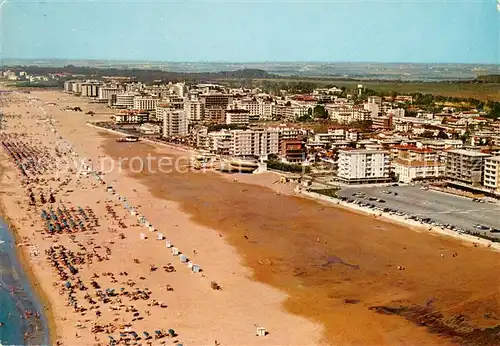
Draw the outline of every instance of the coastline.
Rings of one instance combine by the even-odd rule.
[[[464,313],[481,332],[493,322],[480,319],[484,313],[499,313],[497,293],[491,286],[491,271],[498,267],[498,256],[482,248],[474,249],[448,237],[430,237],[426,233],[335,207],[323,207],[318,201],[287,194],[292,186],[273,185],[274,173],[270,175],[176,174],[107,174],[104,179],[141,211],[182,250],[196,249],[195,259],[202,267],[205,275],[222,283],[224,290],[214,295],[198,282],[206,280],[180,270],[174,280],[176,300],[169,301],[173,312],[167,316],[170,324],[193,342],[208,344],[214,340],[200,340],[200,327],[210,338],[224,330],[224,343],[269,344],[319,344],[317,337],[327,337],[329,343],[346,345],[416,343],[423,345],[454,344],[447,335],[432,333],[404,316],[379,314],[370,308],[380,306],[421,306],[430,297],[434,297],[433,310],[449,318]],[[124,147],[105,133],[85,126],[85,117],[53,109],[57,128],[80,154],[96,162],[99,157],[141,157],[146,154],[176,156],[173,148],[143,142]],[[113,246],[114,271],[130,267],[132,253],[147,263],[157,263],[164,257],[165,247],[154,241],[139,242],[136,238],[140,230],[127,222],[132,239],[122,246]],[[252,322],[268,327],[270,334],[267,338],[249,338],[247,332]],[[90,194],[103,201],[109,195],[98,189],[71,195],[78,204]],[[73,321],[61,322],[66,324],[65,343],[83,343],[74,339]],[[146,268],[138,273],[148,277],[148,286],[154,290],[161,281]],[[60,93],[36,92],[45,101],[59,97]],[[86,106],[83,100],[69,98],[66,102]],[[101,272],[110,266],[104,263],[93,269]],[[175,314],[181,313],[197,318],[184,320]],[[62,312],[62,302],[52,302],[58,307],[56,317]],[[403,263],[408,270],[401,272],[394,268]],[[232,323],[227,324],[220,316],[231,316]],[[195,301],[201,306],[196,310],[188,301]],[[216,316],[209,312],[214,308],[220,311]],[[309,321],[326,329],[313,328]],[[457,251],[461,256],[452,258],[451,253]],[[91,187],[83,179],[84,189]],[[104,231],[103,239],[112,236]],[[119,253],[129,251],[128,258]]]
[[[437,226],[423,225],[415,221],[410,221],[402,217],[397,217],[381,211],[375,211],[371,209],[361,207],[344,202],[337,198],[326,196],[310,191],[295,189],[299,196],[311,199],[353,212],[359,214],[372,216],[385,222],[400,225],[417,232],[424,232],[436,236],[450,237],[461,241],[468,245],[479,244],[483,245],[493,251],[500,252],[500,243],[493,242],[476,236],[465,234],[459,234],[455,232],[443,229]]]
[[[57,330],[54,316],[51,307],[50,301],[46,293],[43,288],[39,283],[38,279],[23,246],[16,246],[14,251],[18,261],[22,268],[25,276],[29,283],[31,289],[40,308],[45,323],[44,324],[46,338],[43,342],[50,346],[54,340],[57,340]],[[14,240],[15,244],[22,244],[22,239],[16,224],[9,216],[6,210],[2,195],[0,199],[0,213]],[[0,188],[4,189],[5,185],[4,178],[6,170],[10,170],[10,167],[5,167],[3,163],[0,163]],[[5,155],[2,151],[1,155]]]
[[[392,224],[400,225],[410,230],[418,232],[426,232],[436,236],[442,236],[455,238],[471,245],[475,243],[487,246],[492,250],[500,252],[500,243],[496,243],[476,236],[465,234],[459,234],[452,231],[448,231],[436,226],[426,226],[414,221],[413,222],[404,218],[394,216],[384,212],[372,210],[368,208],[364,208],[344,202],[336,198],[325,196],[302,188],[297,183],[292,192],[289,188],[286,194],[310,199],[352,212],[357,214],[368,215]],[[167,147],[175,152],[181,153],[185,152],[191,155],[196,154],[195,149],[190,150],[183,147],[151,140],[141,137],[141,141],[154,145]],[[125,135],[125,133],[115,130],[99,126],[90,122],[86,122],[86,125],[96,129],[102,131],[119,136]],[[251,179],[244,179],[248,184],[264,186],[276,190],[276,192],[281,193],[280,189],[275,189],[268,184],[260,184]],[[227,179],[233,178],[233,175],[213,170],[214,173],[218,174]],[[268,171],[267,173],[275,175],[278,178],[286,175],[275,171]],[[253,177],[257,175],[243,174]],[[241,178],[240,174],[236,179]]]

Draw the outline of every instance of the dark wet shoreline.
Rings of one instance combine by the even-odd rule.
[[[15,245],[15,239],[9,227],[5,221],[1,218],[0,223],[0,238],[4,243],[0,244],[0,284],[1,288],[0,293],[2,297],[3,305],[9,306],[9,311],[2,311],[1,315],[5,320],[0,321],[4,323],[0,330],[0,342],[12,344],[41,345],[47,345],[49,342],[49,331],[47,327],[46,319],[43,313],[43,306],[36,295],[26,274],[22,266],[22,262],[18,257],[17,249]],[[25,311],[30,311],[34,314],[40,312],[40,319],[33,316],[27,319],[20,317],[24,315]],[[25,332],[29,333],[32,336],[26,340],[22,340]]]

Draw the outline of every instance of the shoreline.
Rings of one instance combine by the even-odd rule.
[[[147,286],[156,291],[159,284],[169,283],[175,286],[174,299],[165,298],[171,308],[160,312],[149,323],[162,319],[181,333],[186,344],[210,344],[214,336],[225,344],[316,344],[326,339],[331,344],[357,345],[362,344],[391,345],[410,341],[421,345],[452,344],[449,336],[427,330],[404,316],[378,314],[371,308],[381,306],[420,306],[433,296],[432,310],[448,319],[465,313],[479,333],[487,333],[494,320],[484,320],[481,315],[500,312],[495,287],[491,287],[491,271],[498,267],[497,255],[482,248],[474,249],[448,237],[431,237],[410,227],[328,205],[294,194],[292,184],[276,184],[276,173],[251,175],[208,173],[136,174],[126,171],[106,174],[102,177],[143,214],[180,249],[195,252],[192,256],[203,269],[206,280],[180,269],[172,281],[149,273],[148,263],[161,264],[171,258],[164,245],[154,239],[158,233],[147,233],[153,240],[140,241],[136,239],[144,229],[136,226],[135,217],[126,216],[128,241],[119,241],[104,229],[95,237],[102,246],[102,239],[113,249],[112,262],[94,265],[90,270],[95,272],[125,270],[148,277]],[[79,154],[94,163],[101,157],[143,157],[148,154],[175,157],[180,150],[160,143],[139,143],[123,147],[113,136],[85,125],[86,117],[46,107],[59,132]],[[62,198],[84,206],[95,199],[106,202],[105,187],[90,187],[90,179],[82,178],[80,182],[65,188],[78,191]],[[62,336],[65,343],[92,343],[91,334],[75,339],[73,325],[78,317],[69,312],[66,326]],[[61,97],[58,108],[67,103],[98,110],[73,97],[66,100],[55,92],[36,92],[42,102]],[[263,339],[252,336],[252,322],[266,327],[271,335]],[[216,294],[206,286],[214,278],[225,288]],[[62,300],[54,302],[56,317],[65,312]],[[143,270],[131,261],[134,255],[145,263]],[[105,206],[91,205],[101,218]],[[92,272],[82,269],[82,279],[88,280]],[[402,264],[407,271],[394,270]],[[151,330],[148,325],[138,323],[145,330]],[[464,342],[474,337],[465,335]],[[110,238],[118,243],[109,245]],[[461,256],[451,257],[457,251]],[[180,314],[190,316],[184,320]],[[49,292],[52,298],[57,292]]]
[[[192,254],[193,261],[201,266],[203,272],[199,274],[183,267],[169,274],[162,273],[164,269],[150,270],[148,262],[159,267],[167,261],[174,261],[176,268],[179,257],[171,257],[163,242],[155,242],[157,233],[153,233],[153,239],[138,242],[139,232],[144,232],[144,228],[139,225],[135,216],[131,216],[102,185],[96,184],[92,176],[87,174],[78,175],[73,170],[67,175],[73,177],[72,182],[57,193],[57,204],[70,206],[89,206],[99,220],[98,231],[51,235],[36,233],[36,239],[41,245],[41,252],[57,239],[66,247],[82,246],[90,241],[101,249],[109,247],[113,255],[103,261],[93,261],[90,266],[78,266],[78,275],[87,286],[97,272],[100,284],[117,289],[114,278],[110,282],[108,273],[127,276],[142,285],[142,280],[147,280],[147,289],[157,293],[152,297],[168,303],[158,309],[151,303],[134,300],[133,305],[144,314],[140,320],[131,319],[134,329],[152,332],[151,328],[164,329],[173,327],[182,337],[183,344],[211,344],[214,340],[222,340],[225,344],[272,345],[281,343],[320,344],[322,325],[283,310],[282,304],[288,297],[283,291],[251,279],[249,268],[245,267],[235,248],[217,236],[217,230],[201,226],[191,220],[191,215],[182,211],[173,203],[157,199],[155,204],[160,205],[163,210],[144,209],[144,204],[153,202],[153,198],[141,198],[137,200],[132,188],[140,189],[141,185],[124,176],[104,175],[104,180],[115,188],[120,195],[124,196],[156,225],[161,225],[158,230],[170,238],[179,249],[190,251],[196,238],[204,239],[203,245],[195,244],[195,249],[202,253]],[[69,154],[71,159],[95,160],[102,152],[101,146],[102,138],[94,129],[81,131],[91,136],[71,136],[74,126],[64,126],[60,116],[66,117],[68,113],[59,110],[46,108],[44,102],[29,103],[27,97],[14,95],[18,103],[11,108],[20,107],[24,115],[28,109],[30,114],[19,120],[20,126],[13,120],[12,128],[15,132],[33,122],[45,124],[45,119],[53,118],[56,131],[51,131],[50,124],[29,132],[27,138],[42,147],[47,146],[65,148],[69,143],[76,153]],[[64,299],[56,300],[58,288],[49,292],[57,325],[62,326],[57,339],[66,344],[94,344],[98,335],[101,343],[106,336],[94,334],[94,323],[109,322],[122,325],[128,318],[128,310],[118,313],[108,305],[98,311],[103,315],[93,320],[89,318],[95,313],[90,309],[91,316],[73,312]],[[28,221],[42,227],[39,216],[40,208],[51,207],[37,205],[34,209],[23,203],[16,219],[25,224],[24,216],[28,216]],[[35,263],[37,272],[44,277],[42,284],[47,289],[51,283],[63,286],[64,282],[54,278],[52,268],[41,268]],[[181,233],[166,229],[164,222],[174,221],[189,233]],[[256,325],[264,326],[270,333],[265,338],[257,337],[255,331]],[[210,279],[222,283],[223,288],[221,294],[211,287]],[[162,293],[167,283],[175,289],[173,293]],[[15,189],[15,195],[26,193],[22,187]],[[107,207],[114,209],[115,217],[111,216]],[[73,236],[80,241],[77,245],[70,240]],[[126,230],[121,230],[118,221],[125,224]],[[118,273],[119,268],[127,270],[127,274]],[[126,238],[120,238],[118,232],[124,232]],[[133,256],[140,259],[141,265],[133,260]],[[165,220],[165,208],[170,216]],[[231,318],[225,318],[226,312],[231,314]],[[11,208],[15,205],[9,196]],[[22,234],[31,237],[31,231]],[[255,303],[264,305],[256,309]],[[76,139],[84,139],[84,145]],[[34,189],[38,189],[41,185],[35,184]],[[194,320],[187,316],[197,316]],[[26,215],[26,208],[31,211]]]
[[[40,284],[38,279],[23,246],[17,246],[18,244],[22,244],[22,239],[19,233],[17,224],[11,219],[6,211],[5,205],[2,197],[0,200],[0,213],[16,245],[14,252],[35,297],[34,298],[38,300],[39,305],[42,310],[40,311],[45,321],[44,325],[46,337],[47,344],[51,345],[54,340],[57,340],[57,329],[54,316],[51,307],[51,303],[46,293]],[[11,167],[5,167],[4,164],[0,162],[0,186],[2,189],[5,185],[4,179],[6,170],[11,169]],[[5,158],[3,150],[1,154]]]
[[[381,211],[375,211],[370,209],[352,205],[344,202],[339,199],[322,195],[314,192],[302,189],[298,183],[293,190],[293,195],[299,197],[311,199],[316,201],[328,203],[331,206],[344,209],[355,214],[369,215],[388,223],[400,225],[410,230],[418,232],[426,232],[435,236],[442,236],[455,238],[471,245],[475,243],[479,243],[483,245],[488,245],[492,250],[500,252],[500,243],[496,243],[476,236],[465,234],[461,234],[451,231],[447,231],[439,227],[428,225],[428,226],[399,217],[397,217]],[[195,149],[188,149],[174,145],[159,142],[151,140],[142,137],[141,141],[154,145],[163,146],[180,153],[185,152],[194,155]],[[90,122],[86,122],[86,125],[101,131],[105,131],[114,135],[122,136],[126,134],[117,130],[102,127]],[[222,176],[227,179],[231,179],[231,174],[226,174],[216,170],[211,171]],[[271,171],[267,171],[279,177],[285,176],[285,172]],[[251,185],[262,186],[251,182],[252,179],[246,179],[246,183]],[[245,175],[254,176],[251,173]],[[437,191],[443,193],[445,192]]]
[[[298,192],[297,196],[300,196],[318,201],[359,214],[374,216],[374,218],[383,220],[384,222],[401,225],[413,231],[420,232],[425,232],[435,236],[450,237],[461,241],[468,245],[472,245],[476,243],[480,243],[493,251],[500,252],[500,243],[487,240],[473,235],[465,234],[461,234],[448,230],[448,231],[439,227],[413,222],[401,217],[397,217],[381,211],[375,211],[371,209],[352,205],[344,202],[339,199],[333,197],[325,196],[321,194],[310,191],[296,189]]]

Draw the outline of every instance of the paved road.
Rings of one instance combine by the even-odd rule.
[[[498,204],[472,202],[472,200],[435,191],[429,190],[423,190],[418,186],[400,186],[394,187],[390,187],[353,187],[345,188],[339,191],[338,195],[401,211],[410,216],[411,215],[423,217],[428,217],[439,222],[456,226],[466,230],[477,231],[474,227],[475,223],[495,228],[500,229],[500,205]],[[381,203],[351,196],[356,192],[361,192],[366,193],[367,197],[371,196],[383,199],[387,203]],[[490,236],[500,237],[500,233],[491,233],[487,232]],[[383,191],[397,192],[398,195],[384,193]]]

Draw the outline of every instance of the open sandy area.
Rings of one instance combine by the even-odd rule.
[[[34,91],[30,94],[3,96],[11,99],[2,112],[22,116],[8,118],[6,132],[26,132],[33,147],[47,148],[59,165],[43,174],[45,182],[31,183],[32,189],[56,189],[63,180],[68,182],[57,191],[54,209],[59,205],[90,208],[100,223],[94,229],[68,234],[48,235],[39,214],[47,205],[28,206],[27,185],[21,187],[19,173],[4,154],[2,162],[9,172],[4,176],[2,202],[26,243],[39,245],[39,255],[31,261],[38,283],[46,294],[55,322],[57,338],[65,344],[105,344],[109,342],[105,332],[91,333],[92,324],[117,326],[105,326],[117,340],[120,326],[129,325],[136,332],[174,329],[179,336],[150,340],[154,343],[179,341],[186,345],[214,344],[216,340],[224,345],[308,345],[324,343],[336,345],[438,345],[498,345],[500,326],[499,255],[483,246],[476,247],[448,237],[434,236],[292,195],[293,186],[276,185],[273,174],[222,177],[219,173],[189,171],[188,154],[148,143],[118,143],[115,136],[85,125],[86,121],[108,120],[112,112],[101,105],[87,104],[85,100],[53,91]],[[88,290],[76,290],[73,296],[87,311],[77,310],[67,304],[68,290],[45,256],[45,251],[55,244],[93,258],[78,266],[78,275],[68,275],[73,283],[79,277]],[[52,131],[40,105],[53,120],[53,125],[79,155],[90,159],[92,168],[109,171],[101,177],[108,183],[102,186],[92,177],[61,170],[70,156]],[[93,279],[102,287],[150,292],[147,299],[130,300],[130,295],[121,294],[106,303],[100,300],[90,284]],[[113,195],[105,190],[109,184],[154,225],[158,232],[147,232]],[[154,239],[159,231],[202,269],[202,273],[194,273],[166,248],[165,242]],[[158,164],[154,162],[151,170],[137,170],[149,155],[178,163],[172,172],[159,172]],[[67,105],[82,107],[83,112],[68,112],[60,109]],[[264,326],[269,334],[263,337],[255,336],[257,326]],[[91,295],[99,307],[91,309],[86,294]],[[170,261],[175,268],[174,273],[163,270]],[[211,281],[219,283],[223,290],[212,290]],[[90,109],[97,113],[93,118],[84,113]],[[57,172],[60,181],[47,180]],[[154,300],[164,303],[166,309],[154,305]],[[135,283],[134,287],[125,286],[129,279]],[[140,240],[141,231],[149,238]],[[58,147],[61,157],[53,153]]]

